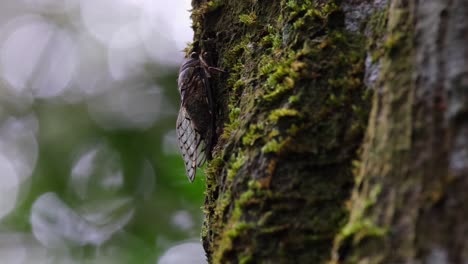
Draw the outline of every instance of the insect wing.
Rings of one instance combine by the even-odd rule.
[[[197,59],[191,58],[185,61],[182,65],[179,70],[178,81],[178,87],[181,97],[182,101],[184,101],[185,95],[190,88],[195,84],[197,76],[196,77],[197,71],[197,66],[199,65],[199,61]]]
[[[200,135],[196,130],[193,125],[192,121],[185,110],[184,106],[181,106],[178,116],[177,120],[176,131],[179,147],[184,163],[187,177],[191,182],[194,180],[196,173],[196,168],[201,166],[204,162],[206,158],[204,153],[205,149],[205,144]]]

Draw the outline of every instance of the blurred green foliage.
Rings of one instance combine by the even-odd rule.
[[[203,170],[199,170],[197,179],[191,184],[186,178],[181,158],[178,152],[167,153],[163,151],[163,139],[165,134],[174,129],[176,112],[165,118],[159,119],[149,128],[143,130],[139,129],[110,130],[99,127],[91,118],[84,103],[71,104],[49,99],[45,101],[36,101],[31,110],[37,117],[39,125],[38,141],[39,147],[38,161],[32,176],[25,185],[22,191],[25,198],[19,202],[16,209],[1,221],[2,226],[12,232],[32,232],[30,220],[31,206],[40,195],[47,192],[54,192],[69,205],[80,206],[81,201],[71,192],[70,175],[74,164],[82,153],[91,147],[102,142],[118,156],[124,177],[123,188],[114,196],[125,195],[133,199],[134,216],[124,228],[98,249],[106,251],[106,245],[117,246],[121,251],[123,263],[153,263],[169,247],[181,241],[192,239],[198,239],[202,220],[201,208],[203,200],[204,179]],[[171,74],[160,80],[172,104],[177,105],[178,97],[175,79],[175,75]],[[154,189],[142,193],[146,183],[140,176],[146,160],[154,170]],[[180,210],[188,212],[193,220],[193,227],[182,229],[173,223],[173,215]],[[70,252],[77,260],[84,259],[92,260],[97,248],[90,245],[76,248]],[[88,203],[94,200],[90,197]]]

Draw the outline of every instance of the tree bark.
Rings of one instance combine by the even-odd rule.
[[[466,59],[467,10],[462,0],[430,0],[422,1],[400,0],[356,0],[350,1],[302,0],[193,0],[192,18],[195,37],[190,50],[207,52],[207,59],[212,66],[223,68],[228,73],[212,76],[216,107],[217,143],[213,151],[213,158],[207,166],[205,216],[202,238],[208,259],[212,263],[449,263],[464,263],[468,259],[466,209],[467,192],[462,191],[467,184],[468,148]]]
[[[334,260],[344,263],[468,263],[468,257],[468,179],[468,70],[467,66],[468,52],[468,2],[457,0],[434,0],[424,1],[394,0],[389,7],[381,74],[373,104],[361,164],[351,202],[350,219],[337,238],[334,253]]]

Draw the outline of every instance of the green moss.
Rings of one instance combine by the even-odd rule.
[[[243,14],[239,15],[239,20],[244,24],[248,25],[252,25],[256,22],[257,18],[257,15],[253,12],[252,12],[248,14]]]
[[[275,128],[274,128],[268,133],[267,138],[267,140],[270,140],[275,138],[279,136],[281,135],[279,134],[281,134],[279,130]]]
[[[290,75],[290,66],[287,64],[281,64],[277,66],[276,66],[275,70],[270,74],[266,82],[266,85],[269,87],[267,88],[272,88],[278,84],[282,82],[282,81],[285,77]]]
[[[240,124],[240,120],[239,116],[241,111],[240,108],[236,107],[232,107],[229,113],[229,122],[225,124],[224,131],[223,129],[223,133],[220,137],[223,139],[228,139],[230,136],[232,132],[237,130]]]
[[[293,124],[289,127],[291,128],[286,129],[288,130],[286,131],[289,136],[293,136],[297,134],[301,129],[300,127],[295,124]]]
[[[272,211],[269,211],[262,215],[263,216],[259,219],[258,224],[259,226],[263,226],[274,217],[274,215]]]
[[[218,248],[214,257],[215,263],[222,263],[223,253],[227,252],[232,249],[235,245],[236,239],[248,236],[249,235],[244,234],[250,232],[257,228],[256,224],[243,221],[242,218],[245,206],[249,204],[258,194],[257,190],[259,184],[254,181],[250,181],[248,185],[249,189],[242,193],[240,197],[235,201],[235,205],[229,220],[224,230],[223,234],[222,239],[219,243]],[[243,254],[237,259],[244,259],[246,262],[252,254],[250,253],[248,248],[243,248]]]
[[[233,92],[236,93],[234,92],[241,90],[244,86],[245,88],[245,82],[243,80],[239,79],[234,83],[233,88]]]
[[[229,120],[231,123],[236,122],[239,118],[240,112],[240,108],[232,108],[229,114]]]
[[[367,209],[373,205],[375,205],[377,201],[378,197],[380,194],[382,190],[382,186],[380,184],[376,184],[372,189],[369,194],[369,197],[365,203],[364,208],[365,209]]]
[[[227,224],[231,227],[225,232],[224,231],[223,237],[219,245],[219,249],[214,256],[214,263],[224,263],[220,260],[224,257],[222,254],[229,251],[235,246],[234,242],[237,238],[245,236],[248,231],[254,229],[255,225],[243,222],[230,222],[236,224]],[[244,249],[245,254],[248,249]]]
[[[276,123],[280,118],[287,117],[299,117],[301,116],[300,112],[294,109],[282,108],[278,109],[276,109],[272,111],[268,117],[269,120],[274,122]]]
[[[253,146],[255,142],[263,137],[263,125],[259,124],[251,124],[247,132],[242,138],[242,144],[246,146]]]
[[[219,8],[225,4],[224,1],[225,0],[212,0],[207,3],[208,8],[207,12],[213,11]]]
[[[354,243],[359,242],[362,238],[367,237],[380,237],[385,236],[388,232],[388,230],[375,225],[370,219],[360,219],[360,221],[356,221],[349,225],[347,225],[342,229],[342,233],[339,235],[344,239],[353,236],[355,240]]]
[[[302,18],[297,20],[293,23],[293,27],[296,31],[297,30],[301,28],[305,25],[306,21],[305,23],[305,19]]]
[[[224,161],[220,156],[216,156],[209,162],[205,169],[205,174],[209,175],[213,175],[217,173],[221,169],[225,162]]]
[[[337,249],[349,248],[351,242],[355,250],[343,260],[346,264],[358,259],[367,259],[371,262],[376,263],[389,258],[398,259],[402,256],[390,250],[393,241],[399,241],[403,243],[413,243],[415,238],[411,235],[401,234],[389,234],[387,223],[391,223],[396,214],[406,213],[405,207],[393,198],[399,195],[398,191],[392,187],[395,183],[395,177],[402,169],[402,164],[411,159],[408,155],[406,146],[411,144],[411,131],[414,127],[411,110],[413,103],[411,95],[413,90],[414,81],[412,77],[414,58],[413,50],[414,46],[414,25],[413,14],[408,7],[404,9],[395,4],[390,12],[391,16],[386,29],[386,10],[376,15],[379,22],[370,25],[374,35],[374,42],[369,43],[371,49],[378,50],[374,60],[379,59],[381,64],[381,78],[378,84],[388,101],[384,104],[380,103],[378,95],[374,98],[373,113],[368,130],[369,137],[363,155],[363,163],[366,169],[356,170],[356,184],[359,188],[353,197],[350,220],[344,227],[337,239]],[[369,252],[368,245],[378,243],[379,252]],[[362,110],[357,105],[352,111],[359,115]],[[383,47],[379,47],[379,40],[386,38]],[[406,188],[405,180],[397,183]],[[386,135],[393,132],[394,136],[390,138]],[[412,183],[418,176],[413,175]],[[384,163],[385,169],[381,170]],[[401,10],[405,10],[405,15]]]
[[[286,2],[286,6],[291,9],[293,10],[291,11],[300,11],[302,10],[300,4],[299,6],[298,1],[294,0],[290,0]]]
[[[297,57],[301,54],[291,53],[287,57],[280,60],[281,61],[276,61],[272,59],[268,61],[262,61],[263,64],[261,69],[261,73],[265,74],[269,73],[265,85],[266,94],[263,95],[263,99],[268,102],[272,102],[279,99],[293,89],[296,85],[296,81],[300,76],[299,71],[305,67],[305,64],[297,60]]]
[[[285,225],[287,224],[283,225],[275,226],[264,228],[263,227],[260,231],[263,235],[267,234],[271,235],[276,233],[283,232],[289,228],[289,225]]]
[[[372,14],[368,21],[367,27],[367,31],[370,32],[370,35],[367,42],[367,50],[370,50],[372,61],[374,63],[376,62],[384,55],[385,51],[383,47],[383,43],[382,39],[383,39],[386,31],[388,7],[383,9]]]
[[[338,241],[342,241],[346,240],[351,237],[353,238],[355,244],[365,237],[381,237],[387,235],[388,231],[386,228],[379,226],[372,220],[364,216],[367,209],[368,209],[376,203],[379,195],[381,192],[381,185],[376,185],[371,191],[369,197],[362,205],[364,206],[356,207],[354,213],[353,211],[354,216],[352,220],[342,228],[341,232],[338,237]],[[354,165],[359,167],[359,164]]]
[[[231,167],[228,171],[227,176],[228,176],[228,180],[232,180],[234,178],[238,171],[242,166],[245,163],[246,159],[245,155],[241,152],[240,151],[236,157],[232,157],[230,162],[228,163],[232,166]]]
[[[405,36],[402,32],[396,32],[396,33],[389,35],[386,40],[384,44],[384,47],[386,51],[390,54],[398,49],[400,44],[402,44],[402,40],[406,37]]]
[[[241,233],[254,228],[254,225],[243,222],[239,222],[233,226],[225,233],[228,237],[231,240],[236,238],[239,237],[240,233]]]
[[[249,55],[244,52],[249,52],[249,48],[247,46],[251,41],[253,36],[249,33],[246,33],[242,39],[230,49],[229,49],[223,57],[224,64],[229,65],[231,66],[230,71],[230,78],[233,78],[232,73],[235,76],[241,72],[244,68],[244,66],[240,59],[244,56]],[[236,79],[233,83],[235,83]]]
[[[279,50],[281,47],[282,43],[282,39],[280,34],[278,33],[277,33],[272,36],[272,47],[274,51]]]
[[[227,82],[227,87],[234,96],[229,96],[228,107],[227,107],[229,118],[229,122],[226,122],[221,138],[228,140],[232,133],[238,129],[241,123],[241,119],[240,113],[246,110],[241,108],[240,105],[239,97],[244,89],[248,86],[248,78],[241,75],[245,70],[245,66],[242,61],[243,57],[250,56],[252,51],[248,46],[251,41],[251,35],[247,33],[243,38],[228,51],[227,50],[224,57],[223,55],[223,64],[232,66],[229,69],[229,76]]]
[[[255,263],[254,259],[252,255],[241,254],[241,255],[239,259],[239,263],[242,264],[246,264]]]
[[[190,55],[194,50],[194,46],[193,42],[189,42],[191,43],[187,43],[187,45],[184,49],[185,57],[189,57]]]
[[[293,95],[288,98],[288,102],[291,104],[295,104],[295,103],[299,102],[300,98],[298,95]]]
[[[277,85],[275,90],[263,96],[263,99],[268,102],[272,102],[276,100],[281,98],[284,95],[288,93],[288,92],[292,89],[281,85]]]
[[[293,23],[293,28],[298,31],[304,28],[308,25],[315,21],[322,21],[327,19],[328,15],[339,10],[339,7],[335,4],[333,2],[324,4],[314,1],[306,1],[299,3],[296,1],[290,1],[285,5],[289,10],[289,18]]]
[[[261,189],[261,184],[256,180],[250,180],[248,183],[248,188],[252,190],[257,190]]]
[[[314,195],[324,189],[342,189],[347,176],[346,161],[354,156],[355,149],[340,151],[339,144],[345,144],[341,136],[350,128],[358,136],[363,127],[355,117],[366,107],[359,107],[361,102],[364,48],[364,37],[346,33],[343,29],[329,27],[329,15],[337,11],[336,5],[321,1],[304,0],[298,1],[280,1],[281,6],[265,9],[266,2],[259,1],[253,6],[250,1],[230,2],[226,1],[222,11],[206,19],[203,25],[212,25],[204,38],[216,38],[215,45],[222,64],[229,72],[228,79],[220,82],[228,100],[221,102],[225,119],[223,139],[219,145],[223,150],[218,152],[211,171],[215,172],[207,182],[208,186],[223,185],[218,188],[210,187],[207,194],[207,223],[211,228],[210,237],[203,236],[213,253],[212,263],[226,263],[236,255],[238,262],[249,263],[257,251],[255,241],[259,241],[256,235],[271,237],[292,228],[284,224],[284,213],[295,208],[277,202],[291,199],[291,205],[299,197],[308,197],[308,208],[323,196]],[[285,176],[275,174],[281,167],[282,156],[292,153],[298,155],[315,152],[313,161],[317,164],[337,164],[343,174],[328,186],[311,185],[312,178],[302,179],[301,184],[293,182],[295,178],[280,188],[291,189],[286,195],[277,190],[271,191],[272,182]],[[327,221],[308,217],[314,224],[308,229],[319,232],[312,239],[328,243],[345,216],[342,206],[343,193],[331,192],[320,205],[327,214]],[[287,255],[287,245],[278,245],[278,252]],[[258,155],[268,158],[261,164],[256,164]],[[299,186],[312,186],[305,195]],[[309,237],[304,236],[296,239],[307,244]],[[328,102],[330,93],[335,96]],[[218,33],[218,29],[229,29]],[[351,111],[352,104],[358,106]],[[298,141],[304,144],[296,147]],[[282,155],[261,155],[267,153]]]
[[[260,42],[260,46],[263,47],[272,47],[274,50],[280,48],[282,43],[282,39],[280,34],[270,25],[269,25],[267,29],[267,30],[269,33],[269,34],[263,37]]]
[[[211,12],[215,11],[225,5],[225,1],[223,0],[211,0],[213,1],[206,2],[197,8],[193,9],[191,13],[191,17],[193,22],[193,27],[195,32],[195,36],[201,34],[200,29],[201,31],[201,26],[203,17],[207,14]]]
[[[260,69],[260,74],[263,75],[267,75],[274,70],[274,64],[272,63],[265,63]]]
[[[272,139],[263,146],[261,150],[264,153],[276,153],[280,152],[280,151],[284,145],[284,143],[282,142],[278,142],[278,140],[274,139]]]

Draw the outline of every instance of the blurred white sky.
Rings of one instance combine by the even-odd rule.
[[[166,111],[176,110],[174,106],[168,105],[163,89],[153,82],[155,77],[167,74],[168,69],[176,69],[183,59],[183,50],[193,37],[190,18],[191,0],[168,1],[160,0],[21,0],[0,2],[0,104],[7,99],[22,108],[28,108],[37,99],[51,99],[55,101],[76,102],[85,102],[89,106],[88,110],[92,118],[101,126],[108,129],[119,128],[145,128],[150,126]]]
[[[21,96],[31,96],[37,98],[48,98],[66,95],[71,98],[94,94],[110,87],[120,86],[113,83],[141,79],[145,73],[145,66],[153,64],[174,67],[181,62],[183,55],[182,51],[193,36],[189,14],[190,0],[167,1],[161,0],[24,0],[14,2],[0,3],[0,69],[0,75],[3,84],[1,89],[7,89],[9,93]],[[157,71],[150,73],[157,75]]]

